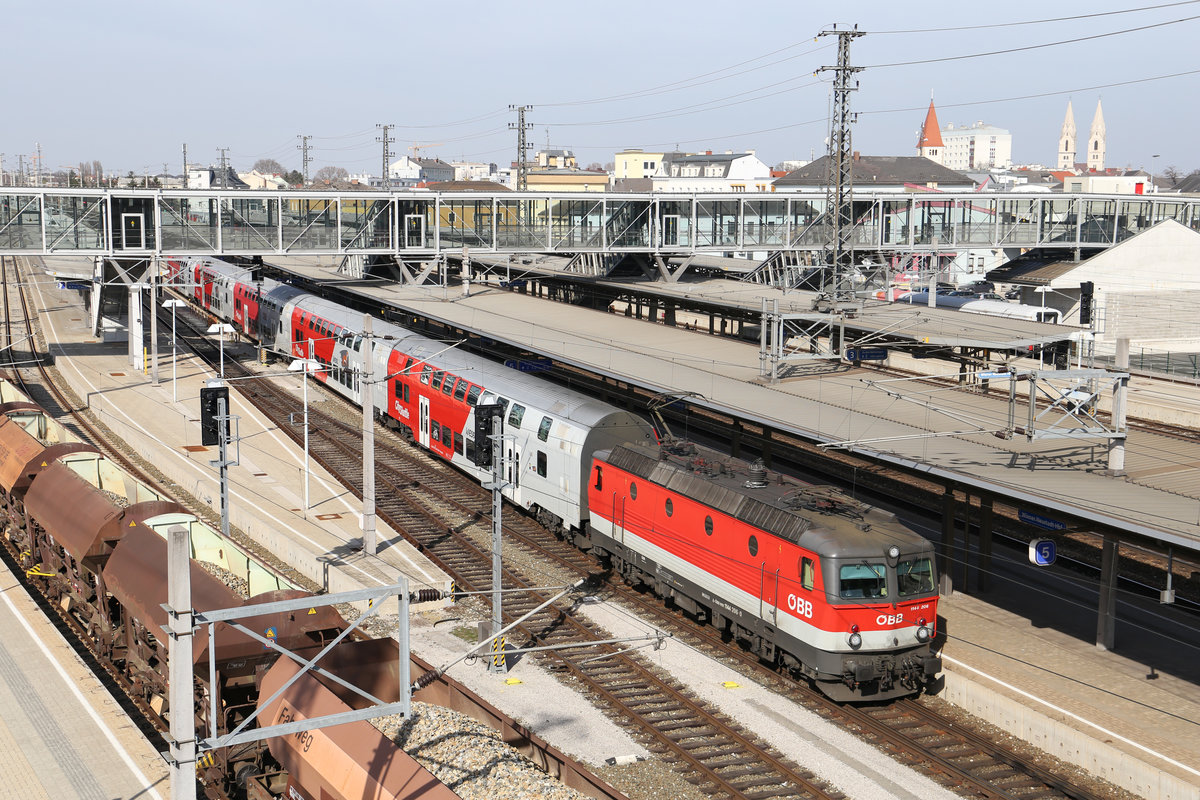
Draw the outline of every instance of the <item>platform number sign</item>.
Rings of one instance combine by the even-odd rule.
[[[1033,539],[1029,545],[1029,559],[1032,564],[1039,566],[1049,566],[1055,563],[1056,557],[1056,544],[1053,540],[1047,539]]]

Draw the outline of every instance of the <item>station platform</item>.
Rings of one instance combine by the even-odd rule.
[[[146,738],[43,614],[5,565],[0,566],[0,796],[33,800],[68,798],[163,800],[170,795],[167,766]]]
[[[945,684],[938,693],[1007,731],[1144,797],[1163,800],[1200,799],[1200,682],[1193,651],[1184,648],[1176,662],[1147,665],[1139,659],[1097,649],[1077,621],[1032,625],[1020,602],[1047,604],[1022,582],[997,587],[994,605],[958,592],[943,598],[939,622],[944,634]],[[452,290],[383,285],[355,289],[374,300],[489,334],[565,361],[577,361],[601,372],[668,389],[691,388],[716,405],[736,406],[777,426],[844,438],[854,430],[899,427],[912,433],[933,425],[924,417],[893,422],[858,409],[866,388],[852,374],[823,374],[767,387],[757,382],[757,348],[484,287],[474,287],[470,298]],[[234,524],[331,591],[384,582],[403,569],[414,585],[445,587],[444,579],[403,548],[392,531],[379,530],[388,545],[375,560],[351,552],[359,534],[356,503],[314,467],[314,513],[301,514],[301,456],[287,438],[258,421],[253,409],[234,400],[245,439],[231,497]],[[173,402],[169,343],[160,344],[160,385],[130,368],[125,344],[101,344],[90,337],[77,295],[48,286],[38,288],[43,327],[60,371],[76,386],[80,401],[186,490],[217,505],[216,471],[207,465],[214,453],[185,449],[199,445],[198,392],[208,370],[185,353],[179,356],[179,402]],[[1064,465],[1023,475],[1028,467],[1009,464],[1017,455],[965,436],[897,443],[898,453],[915,462],[924,456],[948,469],[976,470],[1001,485],[1063,493],[1062,501],[1089,502],[1069,493],[1096,481],[1096,506],[1108,514],[1147,515],[1137,509],[1156,508],[1155,526],[1195,538],[1197,500],[1160,489],[1096,475]],[[1128,487],[1132,496],[1118,495],[1118,487]]]

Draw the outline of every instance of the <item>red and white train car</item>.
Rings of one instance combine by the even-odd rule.
[[[589,483],[590,524],[593,550],[608,554],[615,568],[633,583],[645,583],[681,607],[740,640],[766,660],[813,679],[828,695],[840,700],[886,699],[918,692],[940,671],[940,660],[932,651],[938,598],[932,545],[885,511],[857,501],[831,487],[807,485],[688,444],[682,455],[669,449],[624,445],[596,454]]]

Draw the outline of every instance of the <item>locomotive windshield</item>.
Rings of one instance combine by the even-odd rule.
[[[839,593],[842,598],[853,599],[886,598],[888,594],[887,585],[887,568],[885,563],[871,563],[863,562],[856,564],[846,564],[841,566],[839,572]]]
[[[897,573],[899,592],[900,597],[933,593],[934,588],[933,568],[931,558],[923,557],[899,562],[897,566]]]

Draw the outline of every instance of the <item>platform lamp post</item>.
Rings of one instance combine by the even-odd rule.
[[[224,342],[226,333],[233,334],[234,330],[233,326],[227,323],[214,323],[208,327],[207,334],[220,334],[220,378],[224,381]]]
[[[310,507],[309,449],[309,434],[308,375],[321,369],[321,363],[312,358],[312,341],[309,340],[309,358],[293,360],[287,369],[291,372],[303,371],[303,421],[304,431],[303,436],[304,458],[304,509],[306,514]]]
[[[162,303],[162,307],[166,308],[170,308],[172,321],[171,337],[172,351],[172,372],[173,402],[178,402],[177,391],[177,350],[176,327],[176,308],[185,307],[186,303],[182,300],[174,298],[169,298]]]

